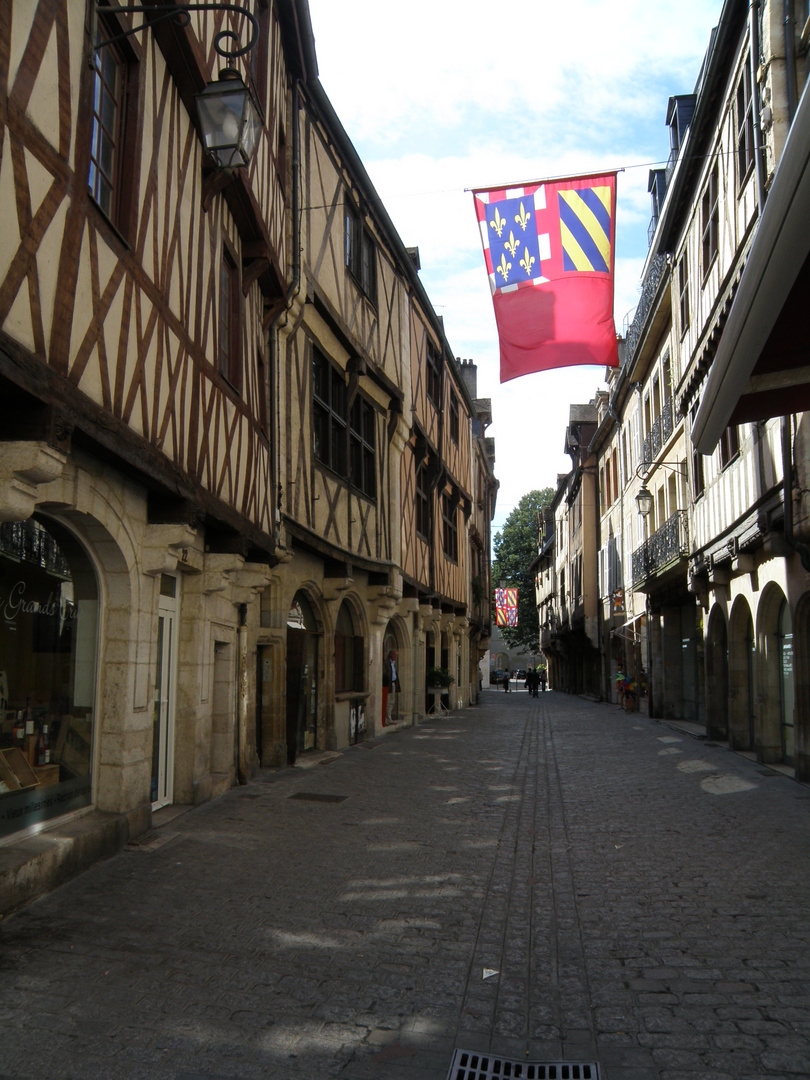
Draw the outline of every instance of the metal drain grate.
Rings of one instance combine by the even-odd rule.
[[[511,1060],[495,1055],[456,1049],[446,1080],[524,1080],[599,1080],[599,1071],[596,1063],[548,1062]]]
[[[298,792],[288,797],[292,799],[321,802],[338,803],[346,800],[348,796],[337,795],[333,794],[316,793]]]

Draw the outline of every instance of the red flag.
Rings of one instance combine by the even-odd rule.
[[[501,383],[531,372],[572,365],[618,366],[618,351],[613,315],[613,286],[615,235],[616,173],[603,174],[473,192],[493,299],[500,344]]]

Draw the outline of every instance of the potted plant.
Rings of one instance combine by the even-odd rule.
[[[453,677],[446,668],[433,667],[427,670],[426,683],[429,688],[449,688],[455,681]]]

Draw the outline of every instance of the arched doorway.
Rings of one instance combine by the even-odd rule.
[[[755,730],[755,691],[754,682],[756,662],[756,646],[752,616],[749,605],[743,597],[738,597],[734,602],[729,621],[729,744],[733,750],[753,751],[756,745]]]
[[[292,766],[299,754],[318,747],[318,677],[319,629],[312,605],[305,593],[300,591],[295,594],[287,619],[286,706],[287,762]]]
[[[756,746],[758,757],[765,763],[785,761],[792,764],[793,748],[793,670],[792,617],[783,590],[774,583],[769,583],[763,591],[757,614],[757,715]]]
[[[710,738],[724,739],[728,737],[729,724],[728,713],[728,685],[729,681],[728,662],[728,639],[725,616],[721,606],[716,604],[710,614],[707,627],[706,648],[707,732]]]

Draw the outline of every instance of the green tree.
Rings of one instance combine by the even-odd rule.
[[[538,520],[542,520],[542,510],[552,502],[555,492],[551,487],[527,493],[507,518],[502,530],[496,533],[493,541],[494,559],[492,567],[493,588],[508,586],[518,588],[518,627],[500,627],[503,637],[509,649],[521,647],[536,650],[539,643],[539,623],[535,597],[534,576],[528,568],[537,556],[538,532]]]

